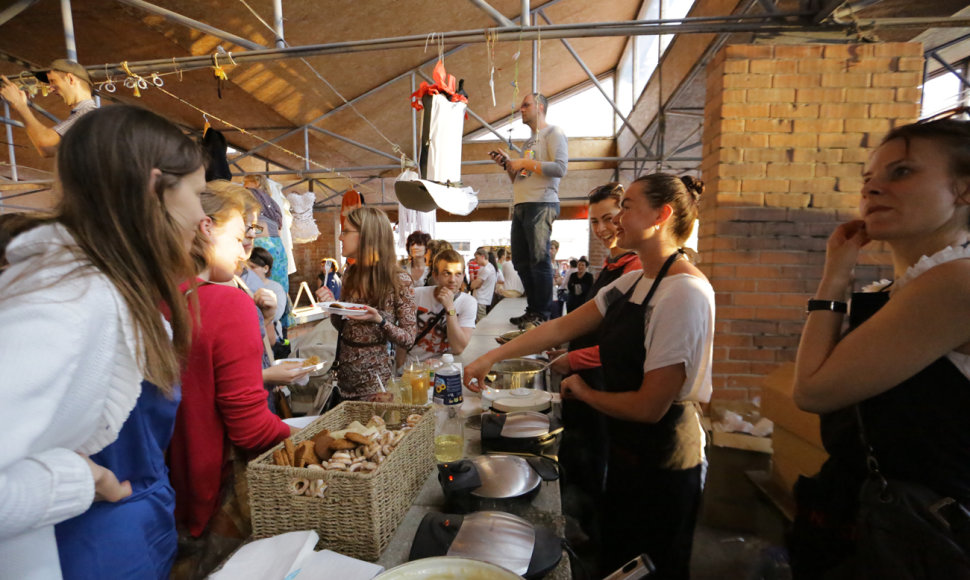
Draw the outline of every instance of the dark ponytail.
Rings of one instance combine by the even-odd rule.
[[[649,202],[651,207],[658,208],[666,204],[670,205],[673,211],[671,218],[671,231],[678,245],[682,245],[689,238],[698,214],[700,198],[704,190],[704,185],[701,180],[689,175],[681,177],[663,173],[656,173],[639,177],[633,183],[643,183],[643,191]]]

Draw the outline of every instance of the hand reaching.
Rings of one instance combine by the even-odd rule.
[[[274,318],[278,305],[276,295],[271,290],[264,288],[260,288],[254,292],[253,297],[256,304],[259,308],[265,320],[270,320]]]
[[[586,394],[591,390],[588,385],[579,375],[575,374],[563,379],[560,384],[560,390],[563,400],[568,399],[585,400]]]
[[[91,470],[95,485],[95,494],[94,501],[98,501],[117,502],[131,495],[132,491],[131,485],[129,481],[119,482],[115,474],[110,470],[93,462],[89,457],[82,455]]]

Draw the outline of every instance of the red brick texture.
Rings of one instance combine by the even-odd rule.
[[[702,177],[707,186],[700,214],[699,249],[700,265],[716,290],[717,314],[714,371],[714,398],[749,400],[759,396],[763,378],[783,362],[794,360],[804,317],[805,301],[812,296],[821,275],[827,238],[837,224],[856,217],[862,170],[869,152],[891,128],[918,118],[923,47],[915,42],[854,45],[735,45],[723,47],[708,68],[703,145]],[[856,269],[857,286],[892,275],[886,247],[874,243]]]

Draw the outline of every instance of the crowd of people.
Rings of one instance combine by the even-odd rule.
[[[247,455],[267,449],[295,432],[275,412],[279,386],[291,383],[308,372],[297,364],[273,365],[274,348],[283,345],[288,287],[275,281],[282,252],[272,239],[254,248],[257,235],[272,237],[279,221],[267,194],[226,181],[206,180],[204,151],[175,125],[139,107],[117,105],[78,113],[56,139],[59,200],[53,214],[0,219],[0,360],[7,404],[0,409],[7,445],[0,446],[0,578],[192,578],[204,576],[248,535],[241,470]],[[466,350],[476,324],[502,296],[526,296],[527,310],[515,320],[530,330],[466,365],[463,382],[478,391],[495,362],[554,349],[552,368],[563,376],[563,463],[587,501],[584,523],[599,536],[602,571],[612,571],[636,554],[648,553],[660,578],[687,578],[706,462],[699,404],[709,402],[715,325],[714,288],[683,250],[695,222],[705,185],[694,177],[655,173],[597,187],[588,196],[591,231],[609,254],[595,276],[586,257],[575,260],[574,271],[558,275],[550,226],[558,213],[558,185],[565,172],[565,136],[545,122],[546,98],[528,94],[519,110],[534,134],[520,160],[498,149],[491,156],[507,171],[515,195],[510,248],[477,248],[469,264],[447,242],[416,231],[407,238],[405,260],[397,261],[392,225],[383,211],[363,205],[347,213],[339,231],[340,254],[351,265],[339,274],[336,260],[321,261],[316,296],[364,305],[359,314],[331,317],[338,334],[335,361],[339,400],[386,401],[385,386],[407,357],[421,360]],[[873,474],[924,486],[966,511],[970,494],[970,438],[962,422],[970,409],[970,304],[961,284],[970,274],[970,122],[946,120],[898,127],[876,148],[866,167],[858,218],[839,226],[829,239],[823,277],[813,297],[796,359],[795,401],[820,416],[829,459],[816,478],[803,478],[796,489],[799,508],[790,550],[797,577],[864,577],[873,564],[858,559],[856,524],[860,489]],[[845,300],[860,250],[871,241],[885,241],[892,253],[896,281],[878,289],[886,304],[842,334]],[[51,68],[50,79],[72,103],[90,80],[69,64]],[[16,106],[17,97],[5,82],[2,95]],[[968,567],[955,564],[948,577],[961,577]]]

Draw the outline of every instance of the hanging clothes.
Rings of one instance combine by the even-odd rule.
[[[445,72],[443,61],[439,60],[434,71],[435,84],[422,83],[421,87],[411,95],[412,108],[423,110],[421,147],[418,163],[425,179],[399,180],[395,182],[395,191],[399,201],[405,207],[416,211],[427,212],[440,208],[457,215],[468,215],[478,204],[477,192],[470,187],[461,187],[461,153],[463,126],[467,105],[467,98],[461,88],[455,86],[455,78]]]
[[[292,229],[293,217],[291,210],[291,205],[289,201],[282,192],[282,188],[280,184],[270,179],[265,179],[264,182],[266,191],[268,192],[273,200],[280,208],[282,215],[282,223],[279,234],[287,260],[287,274],[294,274],[297,270],[293,253],[293,241],[291,229]]]
[[[291,193],[286,196],[291,205],[293,217],[293,222],[291,231],[294,244],[308,243],[316,240],[320,233],[316,223],[313,218],[313,205],[315,201],[315,195],[312,191],[302,193]]]
[[[399,242],[401,246],[406,246],[406,241],[408,236],[415,231],[421,231],[429,234],[433,240],[435,236],[436,216],[436,211],[421,212],[407,208],[403,204],[399,203],[398,220],[398,228]],[[413,181],[419,178],[418,173],[408,168],[400,174],[395,181]]]
[[[206,169],[205,174],[206,181],[210,181],[218,179],[231,180],[232,176],[227,159],[227,141],[224,135],[215,129],[209,128],[205,132],[202,138],[201,143],[211,161]]]

